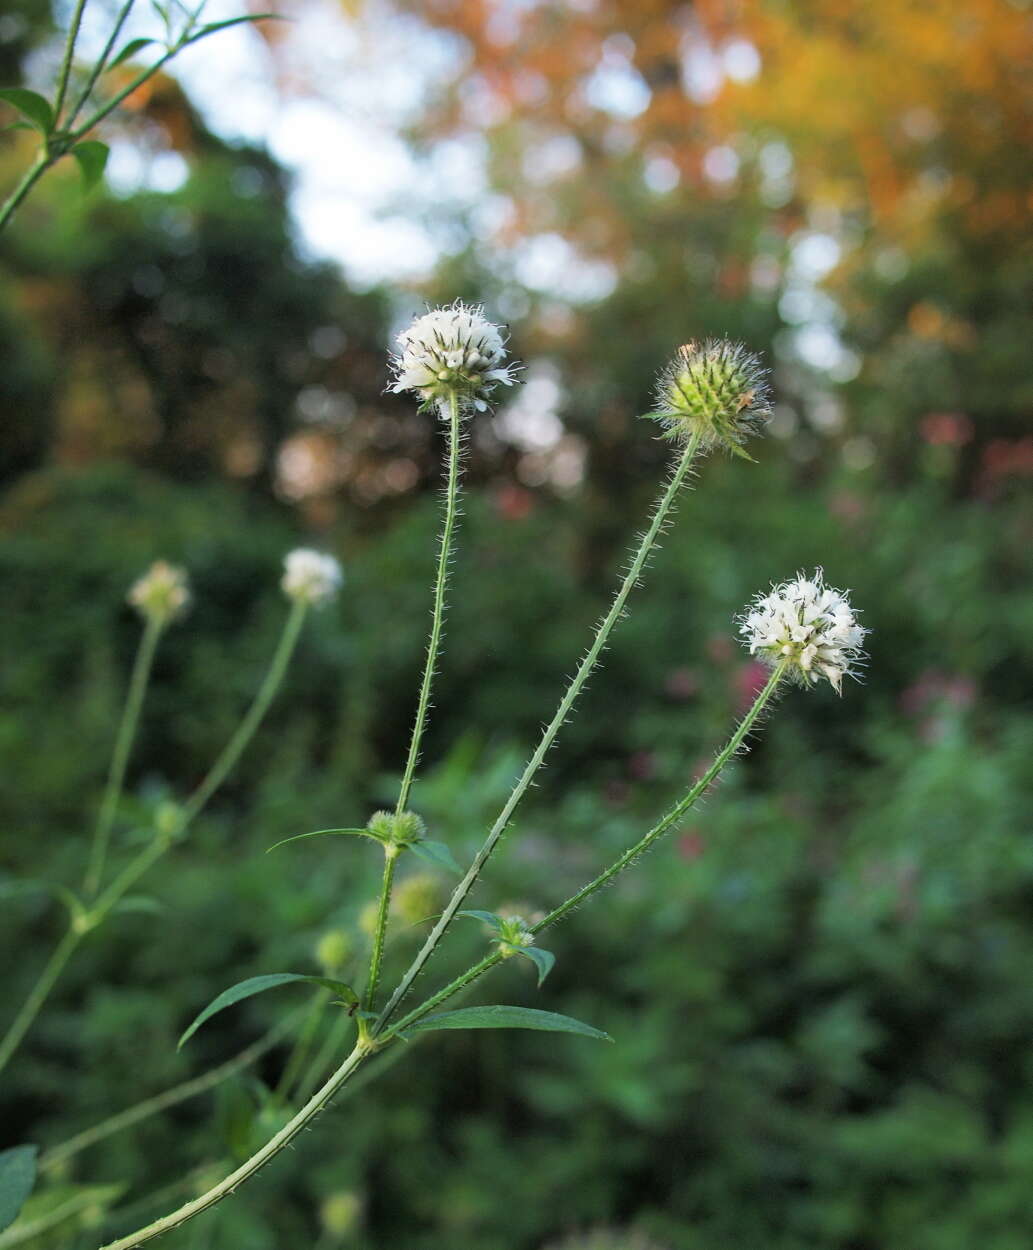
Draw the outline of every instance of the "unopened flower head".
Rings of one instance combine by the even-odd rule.
[[[757,431],[770,414],[769,392],[766,381],[766,372],[758,358],[741,344],[725,339],[708,339],[701,343],[691,342],[681,347],[675,357],[658,377],[656,388],[656,409],[649,415],[664,425],[666,436],[686,444],[696,437],[702,450],[708,450],[719,446],[750,460],[742,445],[748,435]]]
[[[424,839],[426,835],[425,821],[416,813],[407,810],[397,814],[390,811],[382,810],[374,813],[368,821],[367,828],[370,834],[382,842],[397,847],[406,847]]]
[[[521,948],[534,945],[534,938],[530,924],[521,915],[511,914],[498,915],[497,936],[496,940],[503,956],[507,957],[515,952],[517,948]]]
[[[284,593],[292,600],[306,603],[312,606],[320,606],[333,598],[343,581],[343,574],[338,561],[331,556],[311,549],[300,548],[292,551],[285,557],[285,569],[281,584]]]
[[[485,411],[496,385],[513,385],[516,366],[507,364],[503,331],[484,317],[482,308],[457,301],[451,306],[435,309],[415,319],[409,327],[398,335],[399,352],[390,361],[395,374],[393,392],[413,391],[421,397],[424,407],[445,406],[454,395],[462,408]]]
[[[859,624],[845,593],[825,585],[820,567],[810,578],[801,573],[794,579],[772,587],[770,592],[758,596],[739,618],[740,632],[751,653],[773,668],[783,661],[787,662],[787,674],[803,685],[812,686],[825,677],[840,694],[843,677],[856,675],[856,668],[863,660],[862,642],[868,631]]]
[[[127,596],[128,602],[146,618],[160,625],[166,624],[185,610],[190,600],[190,594],[187,576],[184,570],[160,559],[153,564],[148,571],[133,584]]]

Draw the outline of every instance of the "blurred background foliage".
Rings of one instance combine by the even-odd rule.
[[[756,689],[758,673],[732,641],[731,616],[759,586],[816,563],[853,592],[874,635],[864,687],[785,699],[751,753],[681,831],[553,936],[558,968],[539,994],[527,968],[503,967],[480,999],[546,1005],[610,1030],[616,1046],[480,1033],[429,1040],[317,1123],[247,1191],[165,1241],[184,1250],[342,1245],[382,1250],[1027,1250],[1033,1153],[1033,796],[1031,792],[1033,329],[1031,10],[1019,0],[853,5],[823,0],[365,4],[354,0],[327,17],[376,38],[397,27],[457,52],[403,136],[418,161],[463,141],[481,154],[484,183],[473,202],[410,207],[441,242],[433,265],[411,289],[350,279],[306,244],[292,209],[292,177],[264,147],[221,138],[173,77],[135,98],[104,137],[187,160],[179,185],[81,193],[61,168],[38,188],[0,244],[0,506],[4,872],[77,884],[138,630],[123,594],[158,555],[189,567],[196,604],[161,646],[121,827],[122,853],[165,796],[187,793],[229,735],[261,674],[286,610],[275,588],[283,551],[302,541],[334,550],[348,573],[340,603],[313,620],[276,711],[193,835],[143,886],[149,901],[87,942],[4,1080],[4,1141],[49,1145],[238,1052],[305,996],[289,989],[223,1014],[177,1055],[175,1037],[225,984],[265,971],[316,972],[320,936],[340,929],[348,973],[359,976],[378,864],[359,847],[306,844],[265,857],[265,847],[293,832],[360,821],[391,800],[404,752],[427,620],[441,445],[433,421],[384,391],[389,336],[422,300],[480,299],[510,323],[527,384],[497,416],[474,424],[454,603],[416,806],[458,853],[471,854],[558,695],[662,475],[665,453],[645,421],[652,373],[684,339],[727,332],[769,358],[778,405],[755,465],[707,462],[585,698],[474,905],[551,906],[624,847],[682,788]],[[28,1215],[68,1212],[27,1246],[88,1248],[177,1202],[278,1124],[285,1042],[243,1074],[48,1171]],[[15,895],[1,906],[4,1016],[21,1000],[60,929],[59,909],[42,895]],[[23,0],[0,16],[4,80],[38,81],[66,13]],[[389,961],[400,969],[449,883],[408,866]],[[428,985],[484,948],[475,925],[456,933]],[[308,91],[286,69],[285,35],[266,30],[267,55],[286,96]],[[11,185],[30,150],[17,131],[0,146],[0,180]],[[330,1008],[319,1018],[312,1056],[336,1037]]]

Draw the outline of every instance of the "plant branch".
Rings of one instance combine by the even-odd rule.
[[[598,625],[593,641],[570,682],[551,721],[545,729],[535,751],[467,872],[455,890],[445,909],[376,1021],[374,1035],[385,1025],[434,951],[482,870],[572,709],[587,679],[597,663],[612,630],[622,615],[631,592],[637,583],[670,515],[676,499],[687,478],[699,445],[699,439],[696,435],[683,450],[615,596],[610,610]]]
[[[57,90],[53,111],[54,122],[58,122],[64,103],[76,43],[80,27],[86,0],[77,0],[66,40],[65,48],[59,75]]]
[[[147,618],[137,651],[123,712],[114,748],[106,787],[95,828],[88,866],[84,881],[84,893],[88,898],[97,894],[103,874],[108,844],[122,794],[126,772],[157,645],[162,629],[162,621],[156,614]]]

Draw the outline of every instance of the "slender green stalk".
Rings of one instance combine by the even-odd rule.
[[[282,682],[294,651],[309,605],[302,599],[296,599],[292,604],[288,618],[268,671],[251,706],[240,725],[209,772],[186,803],[183,810],[183,824],[188,824],[198,815],[234,767],[262,721]]]
[[[398,848],[391,845],[384,845],[385,859],[381,890],[374,931],[370,967],[363,999],[363,1010],[370,1011],[374,1008],[385,942],[393,880],[398,857]]]
[[[776,667],[735,731],[707,770],[686,793],[647,834],[618,858],[613,864],[531,927],[531,932],[537,934],[561,920],[633,863],[688,812],[714,781],[740,748],[774,693],[786,669],[784,662]],[[504,959],[502,952],[493,952],[471,967],[380,1035],[381,1042],[399,1034],[455,994],[466,988],[475,980]]]
[[[38,152],[34,161],[25,172],[19,182],[0,208],[0,232],[4,228],[24,199],[52,162],[46,150],[41,147]]]
[[[184,1204],[174,1212],[158,1219],[140,1229],[106,1245],[102,1250],[130,1250],[181,1225],[214,1206],[257,1173],[261,1168],[285,1148],[331,1100],[371,1052],[367,1047],[358,1044],[324,1084],[264,1146],[225,1178],[202,1195]]]
[[[76,919],[55,950],[36,984],[0,1044],[0,1072],[6,1066],[52,989],[70,956],[85,935],[100,925],[126,893],[173,845],[172,836],[159,833],[133,858],[95,901],[90,909]],[[306,615],[307,604],[297,599],[292,606],[268,671],[245,717],[207,775],[181,810],[178,834],[182,835],[225,779],[257,730],[284,677]]]
[[[262,1037],[230,1059],[204,1073],[138,1103],[77,1134],[47,1151],[39,1161],[40,1172],[53,1169],[86,1149],[151,1117],[207,1091],[255,1062],[279,1043],[295,1022],[296,1015],[281,1020]]]
[[[396,815],[402,814],[406,809],[419,757],[421,742],[426,723],[432,684],[436,668],[445,611],[445,602],[453,534],[456,522],[460,460],[460,418],[458,396],[452,391],[449,408],[449,462],[444,519],[440,542],[434,593],[432,624],[416,713],[405,767],[396,806]]]
[[[0,1043],[0,1072],[4,1069],[35,1019],[72,954],[87,931],[73,922],[56,947],[27,998]]]
[[[84,881],[84,893],[88,898],[94,896],[99,888],[103,873],[110,836],[122,794],[126,772],[157,645],[164,623],[160,615],[152,614],[147,617],[138,647],[122,716],[114,748],[106,787],[96,823],[87,870]]]
[[[134,6],[136,0],[126,0],[117,17],[105,46],[100,55],[92,67],[84,87],[69,114],[66,125],[71,127],[88,100],[99,77],[103,73],[118,37]]]
[[[382,1029],[432,954],[506,829],[514,812],[530,785],[596,664],[613,628],[624,612],[627,600],[638,581],[670,515],[676,499],[688,476],[699,446],[699,436],[695,435],[683,450],[615,596],[610,610],[598,625],[593,641],[570,682],[551,721],[545,729],[537,747],[467,872],[455,890],[444,911],[377,1019],[373,1031],[375,1035]]]
[[[77,0],[69,30],[67,35],[64,53],[60,69],[57,90],[53,112],[55,121],[59,120],[64,103],[76,43],[80,27],[86,0]]]
[[[96,1203],[96,1194],[79,1192],[73,1194],[50,1210],[33,1219],[17,1223],[0,1233],[0,1250],[8,1250],[31,1240],[53,1229]]]

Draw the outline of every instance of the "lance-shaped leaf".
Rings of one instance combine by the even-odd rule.
[[[114,68],[128,60],[145,47],[158,42],[157,40],[150,38],[135,38],[128,42],[107,66],[109,70]]]
[[[512,946],[513,953],[523,956],[535,964],[538,971],[538,986],[540,987],[555,964],[555,956],[552,952],[532,945],[533,946]]]
[[[177,1049],[181,1048],[203,1023],[222,1010],[242,1000],[272,988],[289,983],[304,982],[327,988],[339,995],[342,1002],[351,1005],[359,1001],[358,996],[350,986],[338,980],[311,975],[285,973],[263,975],[250,978],[236,984],[219,995],[199,1014],[185,1031],[178,1042]]]
[[[259,13],[246,15],[205,24],[185,42],[192,43],[224,29],[246,23],[253,23],[265,20],[290,20],[283,15],[274,13]]]
[[[33,126],[45,135],[50,133],[54,126],[53,110],[49,102],[42,95],[25,88],[13,87],[0,89],[0,98],[23,114]]]
[[[500,1029],[511,1028],[570,1033],[603,1040],[612,1041],[611,1037],[604,1032],[570,1017],[540,1010],[513,1006],[494,1005],[465,1008],[429,1015],[405,1028],[407,1037],[419,1032],[446,1029]]]
[[[462,871],[446,844],[439,841],[425,840],[409,843],[409,849],[416,855],[436,867],[440,867],[459,875]]]
[[[333,835],[365,836],[377,841],[367,828],[332,828],[308,832],[284,839],[268,848],[267,853],[289,843],[320,836]]]
[[[0,1152],[0,1232],[14,1222],[31,1192],[36,1178],[36,1159],[38,1148],[34,1145],[19,1145]]]
[[[483,923],[488,925],[496,931],[500,930],[503,922],[500,916],[487,911],[470,909],[468,910],[462,910],[456,913],[457,915],[476,919]]]

